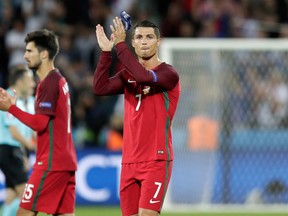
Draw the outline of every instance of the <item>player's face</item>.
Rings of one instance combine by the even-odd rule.
[[[40,56],[40,54],[37,48],[36,47],[34,42],[28,42],[26,46],[25,55],[24,53],[24,58],[27,62],[29,68],[37,71],[42,63]]]
[[[159,45],[160,45],[160,40],[156,35],[153,28],[151,27],[138,27],[135,29],[135,33],[134,36],[132,40],[132,45],[135,49],[135,54],[136,52],[137,56],[143,59],[149,59],[157,54]]]

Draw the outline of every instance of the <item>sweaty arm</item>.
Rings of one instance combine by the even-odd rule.
[[[8,111],[8,112],[15,116],[18,119],[26,125],[36,131],[39,132],[43,130],[47,127],[50,118],[48,115],[38,114],[32,114],[25,112],[20,109],[15,105],[11,105]]]
[[[171,66],[166,64],[162,64],[157,67],[157,68],[150,70],[146,70],[139,62],[131,52],[128,48],[125,42],[121,42],[116,45],[117,51],[117,56],[128,70],[127,71],[130,75],[134,77],[137,83],[155,87],[157,87],[164,90],[170,90],[175,87],[179,80],[179,77],[175,69]]]
[[[114,76],[110,77],[109,72],[110,67],[112,60],[111,52],[105,51],[103,51],[100,56],[94,75],[93,84],[93,90],[96,95],[111,95],[116,94],[123,93],[124,84],[123,83],[121,76],[121,71],[117,72]]]

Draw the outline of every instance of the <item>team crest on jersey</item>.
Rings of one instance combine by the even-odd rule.
[[[51,102],[40,102],[39,105],[39,107],[44,108],[51,108],[52,106]]]
[[[149,93],[150,93],[151,87],[149,86],[144,86],[142,92],[143,90],[143,94],[146,95]]]

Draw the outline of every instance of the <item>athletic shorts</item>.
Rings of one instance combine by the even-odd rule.
[[[16,186],[27,182],[28,178],[27,177],[27,172],[25,171],[24,164],[23,153],[20,148],[21,147],[16,147],[8,145],[2,145],[1,143],[0,148],[0,168],[2,171],[4,175],[6,180],[5,182],[6,188],[13,188]]]
[[[26,185],[20,205],[23,208],[31,211],[38,212],[43,212],[49,214],[74,213],[75,204],[75,171],[53,171],[33,170],[33,171]]]
[[[149,161],[151,162],[132,163],[126,164],[122,164],[121,176],[120,185],[120,204],[123,216],[129,216],[138,213],[139,208],[142,208],[156,211],[160,213],[164,200],[164,199],[170,179],[172,170],[173,162],[163,161]]]

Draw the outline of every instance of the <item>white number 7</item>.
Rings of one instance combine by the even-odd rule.
[[[136,96],[134,97],[138,98],[138,103],[136,107],[136,111],[138,111],[140,107],[141,101],[141,94],[134,95]]]
[[[162,183],[160,182],[155,182],[156,183],[154,184],[158,186],[156,191],[153,197],[154,199],[158,196]]]

